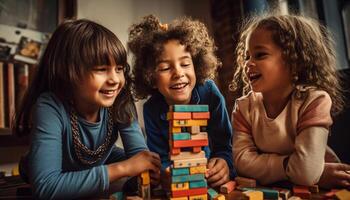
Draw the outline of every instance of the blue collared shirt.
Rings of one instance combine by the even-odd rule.
[[[225,159],[230,170],[230,177],[233,178],[237,175],[233,165],[232,152],[232,128],[226,107],[224,98],[213,81],[208,79],[203,85],[197,84],[193,90],[192,93],[190,104],[205,104],[209,106],[210,116],[208,123],[207,129],[209,141],[209,147],[204,148],[207,158],[219,157]],[[169,123],[166,118],[169,107],[164,98],[159,92],[150,98],[144,105],[143,113],[147,138],[147,144],[150,150],[159,154],[162,162],[162,167],[165,168],[171,164],[169,157],[169,137],[168,133],[169,127]]]

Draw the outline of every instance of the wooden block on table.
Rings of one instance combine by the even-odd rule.
[[[286,200],[291,197],[291,193],[290,190],[283,188],[278,188],[274,187],[273,189],[278,191],[279,192],[279,196],[282,200]]]
[[[203,151],[201,151],[197,153],[190,152],[186,151],[188,152],[181,152],[180,154],[176,155],[172,155],[170,156],[170,160],[181,160],[188,159],[201,158],[205,158],[205,152]]]
[[[172,141],[171,143],[172,147],[178,148],[189,147],[195,147],[208,146],[208,139],[203,139],[205,140],[182,140]]]
[[[195,134],[191,134],[191,139],[194,140],[208,139],[208,135],[207,132],[202,132]]]
[[[172,176],[185,175],[189,175],[190,173],[190,168],[172,168],[171,171]]]
[[[278,199],[279,197],[279,192],[277,190],[269,189],[262,188],[258,188],[257,190],[263,192],[264,199]]]
[[[186,197],[180,197],[174,198],[170,198],[170,200],[188,200],[188,199],[187,195]]]
[[[311,185],[313,186],[309,186],[308,188],[311,193],[319,193],[319,189],[318,185]]]
[[[210,119],[210,112],[192,112],[192,119]]]
[[[205,178],[204,174],[194,174],[192,175],[185,175],[173,176],[171,177],[172,183],[180,183],[184,182],[199,181],[204,180]]]
[[[209,187],[207,193],[208,195],[210,200],[214,199],[217,195],[218,197],[218,194],[214,189],[210,188]]]
[[[200,133],[200,126],[191,126],[192,127],[189,127],[191,135],[192,134],[196,134]]]
[[[293,195],[296,196],[297,196],[303,199],[310,199],[311,197],[311,192],[310,192],[308,187],[306,186],[294,186],[293,189]]]
[[[289,200],[303,200],[299,197],[297,196],[293,196],[288,199]]]
[[[250,190],[251,191],[247,191],[243,192],[245,195],[249,197],[249,200],[264,200],[264,195],[262,191],[258,191]]]
[[[183,127],[200,126],[207,126],[207,120],[201,120],[197,119],[195,120],[189,119],[191,120],[171,120],[170,123],[171,121],[171,126],[176,127]]]
[[[338,198],[336,199],[343,200],[350,200],[350,191],[346,190],[347,189],[343,189],[338,191],[335,193],[335,196]]]
[[[187,190],[189,189],[189,182],[184,182],[182,183],[172,183],[171,186],[171,191]]]
[[[207,165],[203,165],[201,166],[191,167],[189,168],[190,174],[205,174],[207,169],[206,166]]]
[[[226,194],[230,193],[231,191],[235,189],[236,183],[235,181],[230,181],[220,186],[220,192]]]
[[[203,194],[201,195],[197,195],[189,196],[189,200],[207,200],[207,194]]]
[[[190,140],[191,138],[191,134],[189,133],[173,133],[172,136],[173,141],[180,140]]]
[[[213,200],[225,200],[226,199],[224,195],[220,194],[219,193],[216,197],[215,196]]]
[[[330,198],[334,197],[336,192],[340,190],[334,189],[324,194],[325,198]]]
[[[236,177],[235,180],[236,184],[241,187],[256,187],[256,180],[248,178],[242,177]]]
[[[192,167],[206,165],[207,163],[207,158],[198,158],[194,159],[180,160],[175,160],[173,164],[173,167],[176,168]]]
[[[169,111],[178,112],[208,112],[209,110],[209,109],[208,105],[201,105],[195,104],[197,105],[174,105],[170,106]]]
[[[167,120],[178,119],[192,119],[192,115],[191,112],[168,112],[167,115]]]
[[[207,188],[195,188],[193,189],[185,190],[175,191],[171,191],[172,198],[173,197],[178,197],[189,196],[205,194],[207,193]]]
[[[205,179],[204,180],[196,181],[192,181],[188,183],[190,184],[189,187],[192,188],[200,188],[207,187],[207,183]]]

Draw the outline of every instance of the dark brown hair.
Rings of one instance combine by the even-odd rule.
[[[157,60],[160,56],[163,50],[163,45],[170,40],[178,40],[181,44],[185,46],[187,51],[191,54],[195,70],[197,82],[203,84],[206,79],[211,78],[215,78],[216,70],[220,63],[214,53],[216,49],[213,39],[209,35],[206,26],[200,22],[186,17],[175,21],[167,26],[161,24],[158,18],[152,15],[150,15],[145,17],[138,23],[131,26],[129,34],[128,49],[134,54],[133,65],[133,93],[137,99],[144,99],[158,91],[154,87],[154,76]]]
[[[299,15],[283,15],[275,13],[267,13],[264,15],[250,17],[244,22],[238,44],[236,50],[237,65],[230,88],[233,92],[239,90],[239,84],[243,84],[243,95],[248,93],[251,89],[244,71],[246,44],[247,36],[256,29],[262,28],[272,32],[273,41],[283,50],[282,55],[291,71],[293,76],[299,77],[293,80],[295,85],[309,85],[328,92],[332,100],[332,114],[336,114],[342,110],[344,102],[338,75],[336,68],[336,61],[334,43],[332,39],[331,34],[326,27],[322,25],[317,21],[311,18]]]
[[[92,21],[84,19],[78,20],[70,20],[60,24],[53,34],[46,48],[33,79],[25,95],[15,118],[14,132],[19,135],[25,135],[30,132],[31,120],[31,114],[33,107],[41,93],[46,92],[51,92],[57,96],[65,105],[69,105],[73,98],[74,91],[73,90],[75,84],[85,76],[91,74],[91,69],[95,66],[116,64],[124,67],[124,75],[126,80],[126,84],[118,96],[112,107],[114,121],[122,123],[130,123],[132,119],[136,117],[135,109],[131,92],[131,85],[130,68],[127,62],[126,51],[119,39],[108,29]]]

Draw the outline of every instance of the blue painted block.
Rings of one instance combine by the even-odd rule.
[[[189,175],[190,173],[190,172],[189,168],[172,168],[171,174],[173,175],[171,176],[185,175]]]
[[[189,182],[189,187],[192,188],[201,188],[205,187],[205,188],[207,187],[207,183],[206,180],[202,180],[200,181],[195,181]]]
[[[195,104],[197,105],[173,105],[170,107],[170,111],[177,112],[208,112],[209,110],[209,109],[208,105],[199,105]]]
[[[214,189],[210,188],[208,188],[207,193],[209,195],[209,199],[211,200],[215,198],[218,194]]]
[[[174,133],[172,134],[174,142],[176,140],[190,140],[191,138],[191,134],[189,133]]]
[[[194,174],[192,175],[184,175],[176,176],[172,176],[172,183],[179,183],[183,182],[198,181],[203,180],[205,179],[204,174]]]

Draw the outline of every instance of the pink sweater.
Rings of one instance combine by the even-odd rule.
[[[235,132],[233,140],[233,158],[239,175],[256,179],[262,184],[267,184],[288,179],[296,184],[305,185],[311,185],[317,183],[323,171],[324,165],[324,158],[329,130],[329,128],[332,123],[330,112],[332,102],[328,94],[324,91],[303,87],[299,87],[293,93],[290,100],[282,112],[274,119],[268,118],[263,103],[261,93],[257,93],[251,92],[247,95],[242,97],[237,100],[232,114],[233,126]],[[283,165],[283,161],[286,157],[290,157],[286,169]]]

